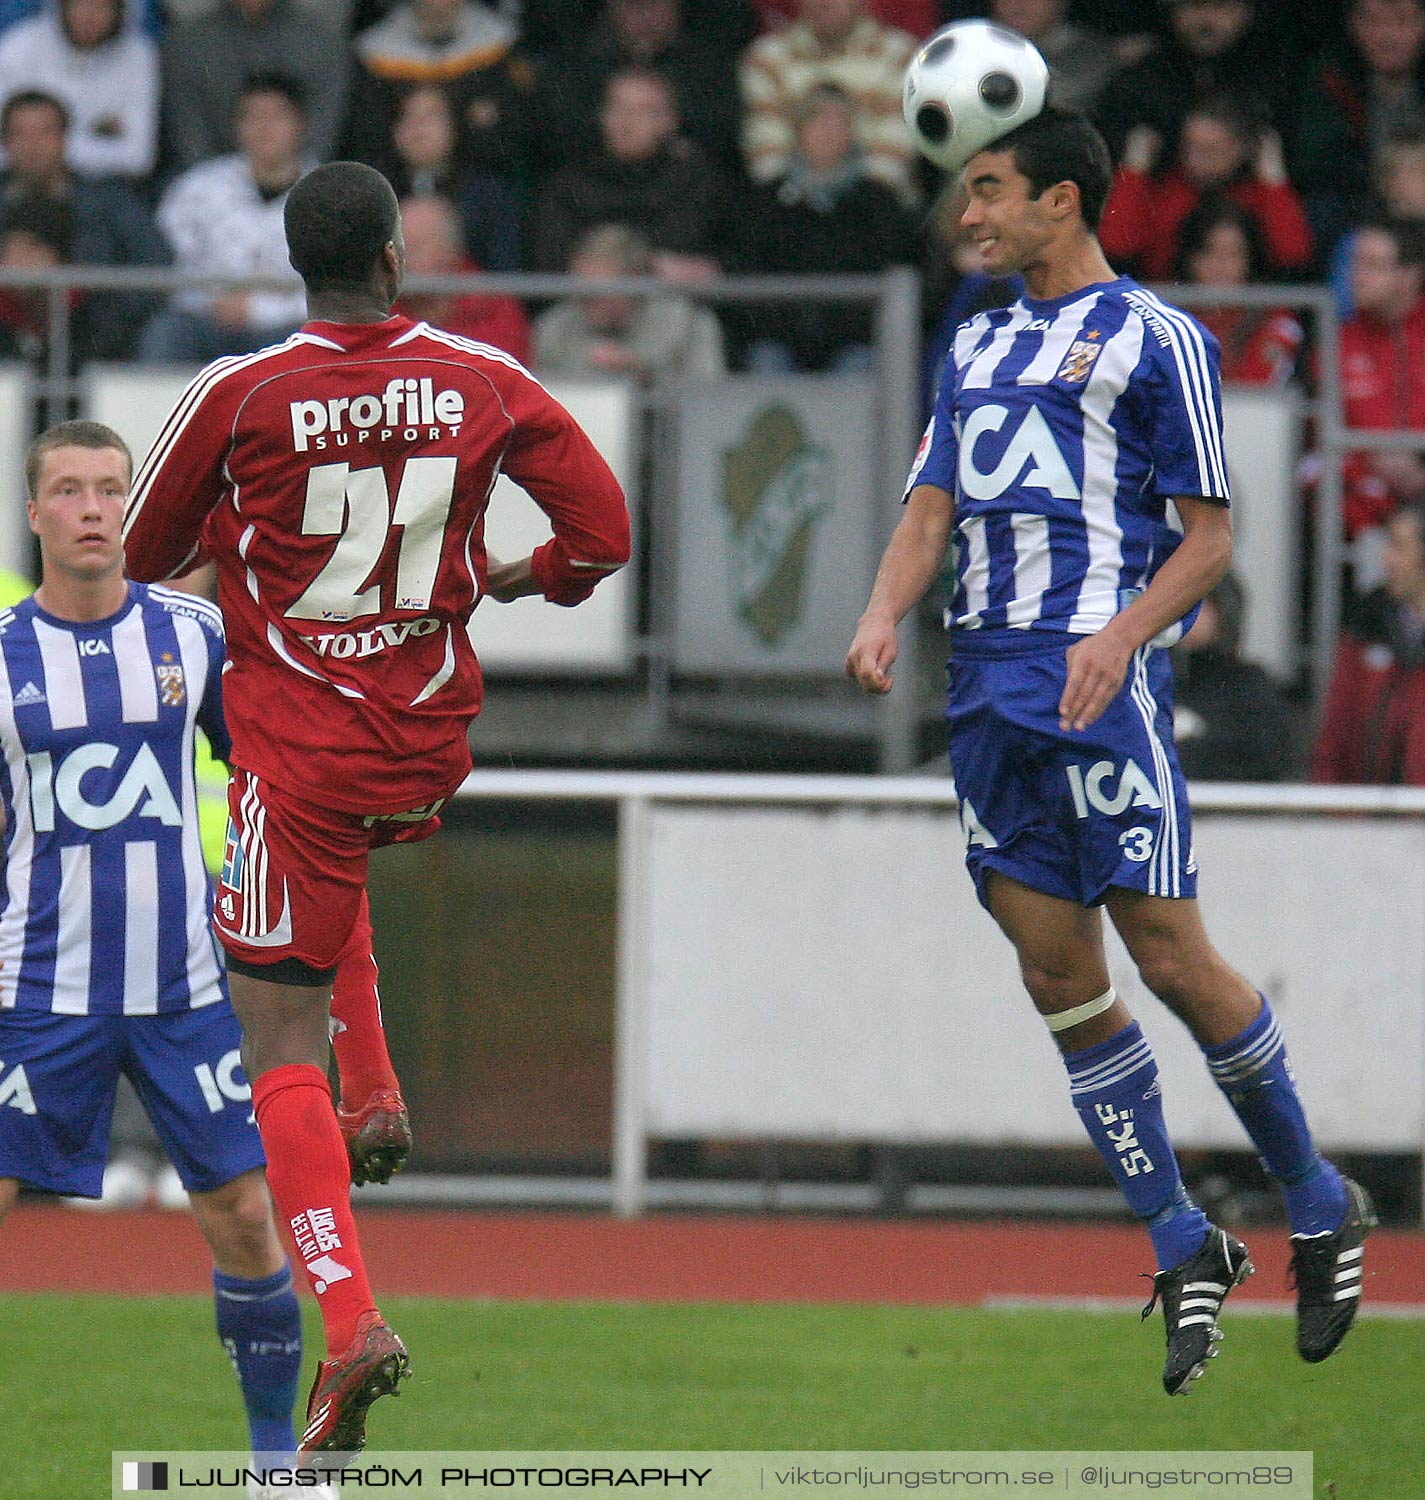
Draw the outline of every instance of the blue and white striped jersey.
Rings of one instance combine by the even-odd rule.
[[[128,602],[117,614],[96,622],[76,623],[49,616],[31,598],[0,614],[0,787],[6,818],[3,906],[0,910],[0,1005],[70,1014],[144,1014],[205,1006],[226,997],[224,971],[210,923],[210,888],[200,841],[194,771],[194,726],[200,723],[222,757],[229,749],[221,712],[222,622],[212,604],[169,589],[130,583]]]
[[[1148,583],[1182,538],[1173,496],[1230,501],[1222,434],[1218,345],[1195,320],[1125,277],[1044,302],[1023,296],[1009,308],[977,314],[959,330],[948,357],[935,408],[906,485],[935,484],[954,495],[953,592],[948,618],[954,630],[1096,633]],[[1192,616],[1164,636],[1176,639]]]

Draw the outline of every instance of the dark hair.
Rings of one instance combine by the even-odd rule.
[[[1017,170],[1029,180],[1034,198],[1056,184],[1069,180],[1078,188],[1083,221],[1089,230],[1096,233],[1112,180],[1112,167],[1108,148],[1101,134],[1083,114],[1048,105],[1042,112],[984,148],[992,152],[1012,151]]]
[[[822,81],[811,85],[791,102],[787,112],[792,123],[798,130],[829,105],[847,109],[856,121],[860,112],[856,101],[848,91],[839,84],[831,81]]]
[[[255,94],[275,94],[283,97],[293,109],[305,119],[308,115],[307,93],[304,86],[297,78],[283,71],[274,69],[252,70],[245,76],[237,95],[236,105],[240,105],[248,97]]]
[[[394,241],[399,231],[399,206],[389,181],[371,166],[355,161],[335,161],[319,166],[301,178],[289,192],[283,213],[290,262],[310,290],[365,287],[387,243]]]
[[[47,107],[54,111],[60,122],[61,129],[67,131],[71,123],[70,111],[63,101],[51,93],[32,88],[17,91],[7,97],[0,111],[0,136],[9,131],[14,112],[22,108]]]
[[[77,231],[75,211],[70,201],[53,199],[45,195],[27,192],[5,204],[0,214],[0,241],[15,233],[25,234],[53,249],[61,261],[67,261],[72,253]]]
[[[1391,127],[1388,131],[1382,144],[1382,154],[1387,153],[1393,148],[1416,148],[1425,147],[1425,124],[1408,122],[1404,122]]]
[[[1396,216],[1380,215],[1364,221],[1357,226],[1357,234],[1364,232],[1373,232],[1385,235],[1394,242],[1401,266],[1425,267],[1425,225],[1415,220]]]
[[[28,496],[33,500],[37,495],[40,472],[45,455],[56,449],[71,446],[95,450],[115,450],[123,455],[131,478],[133,470],[132,454],[126,442],[113,428],[93,420],[69,420],[48,428],[32,442],[26,454],[25,473]]]
[[[1222,194],[1212,193],[1204,196],[1199,203],[1182,221],[1173,272],[1174,280],[1191,281],[1190,265],[1192,258],[1204,250],[1213,231],[1224,225],[1235,227],[1243,234],[1247,252],[1247,281],[1252,282],[1266,280],[1271,264],[1266,239],[1256,219],[1236,202]]]

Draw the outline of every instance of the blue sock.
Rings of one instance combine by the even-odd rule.
[[[1328,1233],[1340,1227],[1347,1209],[1346,1192],[1336,1168],[1317,1154],[1298,1096],[1282,1033],[1264,996],[1260,1013],[1238,1036],[1223,1044],[1203,1047],[1209,1069],[1247,1131],[1268,1173],[1281,1182],[1292,1234],[1310,1235]]]
[[[302,1358],[302,1333],[300,1308],[294,1292],[290,1268],[285,1265],[279,1272],[257,1280],[248,1280],[213,1270],[217,1332],[236,1370],[246,1410],[254,1454],[291,1456],[296,1448],[293,1414]]]
[[[1187,1194],[1165,1127],[1156,1063],[1138,1024],[1134,1022],[1105,1042],[1064,1056],[1070,1079],[1072,1103],[1135,1215],[1146,1223],[1160,1270],[1174,1267],[1201,1249],[1210,1227],[1207,1218]]]

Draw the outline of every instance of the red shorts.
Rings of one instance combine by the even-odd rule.
[[[440,825],[438,813],[445,799],[402,813],[365,816],[315,805],[240,768],[234,768],[228,791],[229,820],[223,867],[215,899],[215,928],[232,964],[244,970],[282,967],[284,979],[293,965],[315,971],[306,983],[328,981],[362,914],[370,849],[392,843],[415,841],[435,832]]]

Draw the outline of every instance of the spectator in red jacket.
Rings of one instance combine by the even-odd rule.
[[[1355,237],[1350,270],[1354,312],[1341,327],[1341,382],[1345,421],[1350,428],[1383,429],[1425,429],[1425,225],[1402,219],[1383,219],[1362,227]],[[1347,538],[1354,539],[1382,523],[1402,500],[1417,499],[1422,490],[1421,463],[1412,449],[1395,452],[1353,453],[1345,466],[1344,516]]]
[[[1209,194],[1183,221],[1173,274],[1176,280],[1203,286],[1240,287],[1266,278],[1266,252],[1258,224],[1247,211],[1225,196]],[[1290,309],[1197,305],[1192,312],[1219,339],[1222,381],[1259,385],[1284,383],[1294,375],[1303,340],[1303,328]]]
[[[1316,782],[1425,785],[1425,508],[1415,504],[1401,507],[1388,522],[1383,557],[1384,585],[1355,604],[1340,641],[1322,725],[1312,756],[1312,779]]]
[[[1158,175],[1152,175],[1162,149],[1161,136],[1143,124],[1130,131],[1105,209],[1099,238],[1110,260],[1152,280],[1164,280],[1172,270],[1183,220],[1209,192],[1222,193],[1247,211],[1260,228],[1267,248],[1269,273],[1276,275],[1303,271],[1311,261],[1313,244],[1303,205],[1287,178],[1280,137],[1273,128],[1257,128],[1233,98],[1221,95],[1193,106],[1183,120],[1176,162]]]
[[[395,305],[396,312],[455,334],[502,349],[524,363],[528,362],[530,339],[529,321],[519,302],[511,296],[469,293],[406,294]],[[477,275],[480,269],[463,254],[460,217],[450,200],[434,195],[405,199],[401,204],[407,277]]]

